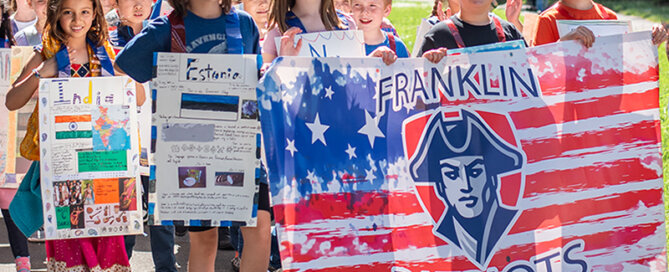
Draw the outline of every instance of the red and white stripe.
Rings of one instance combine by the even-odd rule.
[[[556,251],[573,241],[582,240],[586,248],[573,252],[588,263],[590,271],[666,271],[666,259],[660,127],[658,104],[659,97],[657,56],[649,40],[638,33],[625,36],[626,43],[610,46],[596,45],[584,53],[581,47],[571,43],[557,44],[528,49],[527,53],[534,70],[538,71],[543,93],[542,103],[529,99],[507,100],[469,100],[443,103],[478,108],[508,110],[527,160],[522,170],[525,176],[525,186],[519,203],[520,215],[508,234],[502,237],[488,268],[495,268],[499,271],[516,261],[528,261],[547,252]],[[393,186],[384,191],[339,193],[335,186],[307,199],[296,199],[291,188],[285,188],[274,199],[284,271],[390,271],[394,267],[399,271],[481,271],[457,248],[434,236],[432,220],[423,210],[414,192],[412,181],[400,177],[408,177],[406,162],[401,162],[388,169]],[[569,264],[554,263],[553,271],[571,271]],[[575,72],[565,74],[567,68]]]

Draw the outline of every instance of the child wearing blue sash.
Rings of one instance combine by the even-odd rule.
[[[141,0],[137,1],[133,0],[117,0],[117,12],[120,18],[120,23],[115,30],[110,31],[110,41],[113,46],[118,47],[123,47],[138,33],[142,30],[144,21],[148,19],[151,14],[151,8],[152,0]]]
[[[391,13],[392,0],[352,0],[352,14],[359,29],[363,31],[364,35],[366,54],[370,55],[378,48],[384,46],[390,48],[398,58],[408,58],[409,54],[404,42],[393,34],[383,30],[383,19]]]
[[[149,23],[142,31],[133,38],[119,54],[116,61],[117,67],[139,82],[149,81],[152,77],[154,52],[211,53],[226,54],[260,54],[258,29],[249,14],[234,9],[230,0],[171,0],[170,3],[175,10],[169,15],[157,18]],[[241,227],[245,243],[241,266],[241,271],[266,271],[270,252],[270,224],[268,187],[266,181],[260,184],[257,227]],[[218,233],[216,228],[206,227],[189,227],[190,235],[189,271],[214,271],[214,267],[218,244]]]
[[[110,31],[110,43],[118,49],[123,47],[138,33],[142,30],[144,22],[152,15],[152,0],[116,0],[116,11],[120,19],[120,23],[115,30]],[[172,272],[176,272],[176,258],[174,252],[174,226],[149,226],[150,235],[151,253],[153,258],[154,266],[157,271]],[[136,241],[136,236],[132,235],[128,235],[124,237],[126,250],[128,257],[131,258]],[[148,189],[149,177],[145,175],[141,175],[141,180],[144,191],[142,197],[143,207],[148,207]],[[140,130],[150,130],[150,127],[140,127]],[[160,5],[156,8],[160,9]]]
[[[337,30],[357,29],[355,22],[351,17],[335,10],[333,0],[289,0],[285,1],[273,1],[270,14],[269,23],[269,29],[263,45],[263,62],[270,63],[278,56],[294,56],[299,52],[301,44],[301,40],[294,44],[294,38],[296,34]],[[275,38],[281,37],[281,52],[277,52]]]
[[[37,89],[40,77],[67,77],[114,76],[113,63],[114,53],[107,41],[107,30],[99,0],[50,0],[47,12],[47,21],[45,26],[43,43],[30,58],[18,78],[7,93],[6,106],[11,110],[19,109],[27,103]],[[130,271],[130,267],[124,247],[122,236],[82,238],[46,241],[47,271]],[[34,161],[10,206],[10,212],[20,230],[28,236],[42,225],[41,200],[34,197],[34,188],[40,188],[40,178],[39,163],[40,157],[38,136],[39,132],[38,107],[36,107],[29,119],[26,135],[20,147],[21,155]],[[137,103],[143,103],[144,94],[137,92]],[[71,219],[84,210],[73,210]]]

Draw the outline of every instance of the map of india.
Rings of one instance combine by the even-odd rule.
[[[127,106],[117,105],[106,105],[104,106],[97,106],[92,112],[91,119],[93,130],[93,150],[98,151],[125,150],[129,150],[131,146],[130,135],[128,130],[129,110]]]

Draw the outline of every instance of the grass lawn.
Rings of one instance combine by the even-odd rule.
[[[394,1],[391,13],[389,19],[395,27],[401,39],[407,47],[409,53],[411,51],[414,45],[417,28],[420,24],[422,19],[429,17],[433,6],[428,2],[404,2]]]
[[[428,17],[432,8],[431,2],[399,2],[395,2],[389,18],[396,28],[410,53],[414,45],[416,30],[422,19]],[[601,3],[619,13],[638,16],[657,22],[669,22],[669,5],[657,5],[649,1],[621,0],[605,0],[596,2]],[[667,110],[667,104],[669,100],[669,63],[664,48],[664,43],[659,47],[660,77],[660,107],[662,128],[662,146],[663,150],[669,150],[669,128]],[[669,152],[663,152],[663,168],[665,180],[664,186],[665,210],[665,222],[669,222],[669,183],[667,179],[669,175]],[[503,10],[497,9],[494,12],[500,17],[505,18]],[[669,239],[667,243],[669,249]]]

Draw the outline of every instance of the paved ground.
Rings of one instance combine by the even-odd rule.
[[[134,249],[133,257],[131,259],[132,270],[141,272],[154,271],[150,249],[149,236],[138,236],[136,245]],[[0,218],[0,272],[9,272],[16,271],[12,254],[9,245],[4,221]],[[175,242],[176,242],[175,249],[177,260],[177,268],[181,271],[186,271],[189,247],[188,238],[188,234],[183,237],[176,237]],[[31,263],[34,271],[47,271],[44,263],[45,257],[44,243],[29,243],[29,248],[31,255]],[[230,264],[230,260],[234,257],[234,252],[230,250],[224,251],[219,250],[216,262],[216,271],[220,271],[224,272],[233,271]]]

